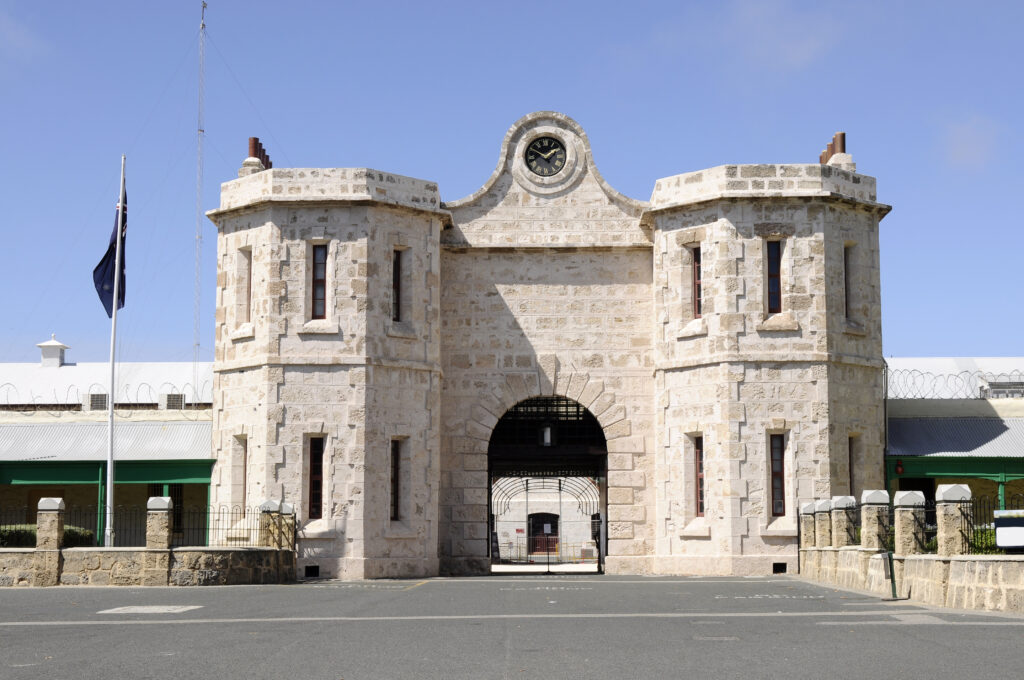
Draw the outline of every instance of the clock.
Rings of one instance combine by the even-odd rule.
[[[530,142],[525,151],[524,157],[527,167],[534,173],[542,177],[550,177],[562,170],[566,162],[566,150],[564,144],[558,139],[548,136],[541,136]]]

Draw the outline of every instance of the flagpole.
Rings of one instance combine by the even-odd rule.
[[[123,212],[125,204],[125,170],[126,158],[123,153],[122,160],[119,199],[117,208],[115,263],[111,323],[111,334],[109,359],[110,365],[110,387],[108,393],[108,442],[105,504],[104,546],[112,548],[114,539],[113,524],[114,468],[114,432],[115,360],[117,314],[120,297],[120,288],[123,230]]]

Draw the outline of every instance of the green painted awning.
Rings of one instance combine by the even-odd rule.
[[[27,485],[53,485],[104,484],[106,463],[93,461],[61,462],[0,462],[0,484]],[[114,472],[114,483],[131,484],[170,483],[209,484],[214,460],[202,460],[132,461],[115,461]]]

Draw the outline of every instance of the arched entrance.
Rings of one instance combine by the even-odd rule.
[[[548,396],[528,399],[517,404],[504,414],[492,431],[488,449],[489,487],[489,549],[492,571],[602,571],[606,544],[605,524],[606,510],[607,449],[603,430],[595,417],[582,405],[566,397]]]

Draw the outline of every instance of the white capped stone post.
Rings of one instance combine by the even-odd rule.
[[[924,541],[925,497],[922,491],[897,491],[894,496],[894,522],[895,528],[894,553],[900,555],[917,554],[923,552]]]
[[[170,549],[172,537],[171,526],[171,515],[174,503],[170,497],[150,497],[147,502],[146,545],[147,549]]]
[[[171,497],[150,497],[147,502],[146,543],[147,550],[143,556],[142,586],[166,586],[169,582],[171,559],[170,549],[172,541],[172,529],[171,522],[173,503]]]
[[[38,503],[37,510],[37,549],[51,550],[60,549],[63,541],[65,504],[62,498],[41,498]]]
[[[831,527],[832,543],[834,547],[844,547],[856,544],[855,528],[856,524],[856,498],[852,496],[834,496],[831,500]]]
[[[866,549],[881,550],[886,549],[886,537],[889,528],[890,516],[888,509],[890,497],[888,492],[884,490],[863,490],[861,498],[861,547]]]
[[[33,586],[54,586],[59,584],[61,568],[61,547],[63,542],[65,505],[62,498],[40,498],[37,508],[37,542],[33,560],[34,579]]]
[[[832,524],[831,519],[831,500],[827,499],[823,499],[815,502],[815,544],[817,548],[831,547],[832,536],[831,535]]]
[[[936,490],[937,550],[938,556],[948,556],[965,554],[968,550],[962,527],[964,519],[970,520],[973,508],[970,502],[972,497],[970,488],[964,484],[944,484],[938,486]]]

